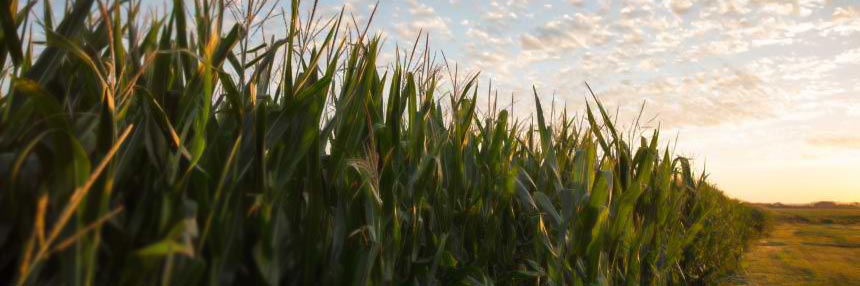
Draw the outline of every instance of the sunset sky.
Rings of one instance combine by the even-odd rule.
[[[646,105],[644,118],[655,118],[647,126],[661,124],[664,136],[679,138],[676,152],[694,157],[700,171],[704,165],[714,181],[731,196],[749,201],[798,203],[821,200],[860,201],[860,1],[773,0],[743,1],[552,1],[530,0],[490,1],[452,0],[426,1],[382,1],[371,29],[386,36],[385,59],[391,60],[395,44],[408,47],[421,29],[430,33],[431,48],[445,53],[450,62],[456,62],[462,70],[481,70],[484,87],[491,80],[502,96],[513,96],[518,116],[525,117],[534,110],[530,86],[535,85],[545,105],[553,100],[572,111],[582,111],[587,90],[582,82],[588,82],[610,109],[619,109],[623,119],[636,114],[644,101]],[[376,0],[321,1],[332,12],[345,5],[348,11],[365,20]]]

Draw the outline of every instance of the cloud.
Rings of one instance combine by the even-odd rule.
[[[832,15],[832,19],[838,21],[847,21],[854,20],[860,17],[860,6],[853,6],[851,7],[836,7]]]
[[[860,137],[854,136],[832,136],[828,137],[821,137],[811,138],[807,139],[807,143],[814,146],[819,147],[831,148],[844,149],[860,149]]]
[[[640,69],[647,70],[654,70],[658,68],[664,64],[664,60],[657,58],[648,58],[641,61],[640,61],[638,65]]]
[[[595,14],[585,13],[577,13],[572,16],[566,14],[559,19],[550,21],[539,27],[532,33],[521,34],[520,40],[522,48],[528,50],[542,50],[552,52],[596,47],[606,43],[609,39],[611,34],[601,22],[603,18]]]
[[[336,5],[328,6],[329,10],[334,13],[339,13],[342,8],[347,15],[351,14],[356,16],[358,20],[365,20],[369,15],[375,5],[376,5],[374,1],[368,0],[345,0],[342,5]]]
[[[513,19],[517,19],[519,15],[515,12],[501,10],[490,10],[485,12],[482,16],[483,21],[491,22],[496,25],[504,25],[506,20]]]
[[[477,41],[481,48],[489,48],[493,46],[502,45],[512,44],[512,40],[509,38],[493,36],[490,32],[479,26],[467,28],[465,34],[469,39],[471,41]]]
[[[582,0],[568,0],[567,2],[575,6],[582,6],[584,3],[584,1]]]
[[[860,48],[855,48],[853,49],[847,50],[837,55],[836,55],[834,59],[836,63],[841,64],[860,64]]]
[[[794,57],[777,56],[763,58],[749,63],[748,65],[759,74],[771,77],[775,80],[795,82],[802,81],[808,83],[821,80],[827,78],[829,73],[835,70],[838,66],[832,61],[815,56],[807,57]]]
[[[535,36],[529,34],[525,34],[521,36],[521,44],[524,49],[529,50],[535,50],[542,49],[544,46],[543,42]]]
[[[832,13],[830,20],[820,23],[818,28],[820,35],[827,37],[835,36],[842,37],[851,36],[852,34],[860,32],[860,6],[847,6],[843,7],[835,7]]]
[[[672,11],[673,12],[678,15],[683,15],[687,13],[693,6],[692,2],[688,0],[672,0],[667,2],[669,7]]]
[[[400,22],[395,25],[394,32],[402,39],[410,41],[416,37],[420,30],[431,35],[431,38],[435,36],[441,36],[449,38],[453,36],[449,24],[451,20],[438,15],[434,8],[427,5],[416,0],[411,0],[407,1],[410,9],[408,9],[410,20]]]
[[[509,0],[504,2],[490,1],[489,7],[484,7],[480,16],[480,19],[488,30],[501,31],[514,25],[518,19],[521,19],[525,17],[534,16],[532,13],[528,13],[530,0]]]
[[[434,17],[435,15],[435,9],[425,4],[415,1],[410,1],[410,7],[409,12],[411,16],[419,18]]]
[[[764,80],[748,71],[726,67],[717,69],[672,77],[662,77],[637,83],[628,83],[616,86],[599,93],[600,97],[609,105],[636,113],[643,101],[647,103],[646,112],[659,115],[658,120],[666,127],[689,126],[710,126],[742,122],[752,119],[759,119],[773,117],[779,105],[773,102],[780,91],[769,86]]]

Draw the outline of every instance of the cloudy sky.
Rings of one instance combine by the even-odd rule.
[[[648,127],[660,124],[665,135],[680,137],[676,152],[696,158],[700,171],[705,165],[713,180],[732,196],[756,202],[805,202],[817,200],[860,201],[860,0],[713,0],[709,1],[517,0],[382,0],[372,28],[386,37],[386,57],[390,59],[395,45],[410,46],[420,29],[430,33],[432,49],[442,51],[463,70],[482,70],[482,85],[491,80],[502,96],[512,97],[521,117],[534,110],[530,92],[533,84],[546,104],[553,101],[573,111],[582,111],[587,90],[583,83],[588,82],[608,106],[630,116],[636,114],[644,101]],[[320,3],[333,11],[342,6],[364,20],[376,0],[324,0]]]

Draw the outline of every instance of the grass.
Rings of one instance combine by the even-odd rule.
[[[852,220],[860,214],[860,209],[856,208],[828,209],[822,208],[767,208],[774,221],[773,230],[753,247],[750,253],[744,257],[745,281],[739,285],[860,285],[860,221]]]
[[[382,41],[344,15],[320,19],[314,6],[304,19],[296,0],[282,14],[288,35],[281,39],[257,39],[254,34],[269,18],[265,1],[176,1],[151,17],[140,11],[140,1],[109,2],[78,0],[63,8],[62,19],[53,19],[51,5],[34,12],[32,2],[2,1],[0,59],[4,92],[0,105],[0,283],[15,285],[200,285],[241,284],[282,285],[336,284],[341,285],[714,285],[733,272],[748,241],[762,231],[762,213],[725,196],[692,170],[688,160],[658,146],[660,132],[620,131],[595,96],[580,117],[563,112],[558,118],[546,118],[536,92],[533,120],[515,118],[489,98],[487,109],[479,108],[477,74],[463,80],[425,53],[399,49],[396,64],[382,70],[376,61]]]
[[[793,221],[798,223],[819,224],[842,224],[847,225],[856,224],[860,224],[860,211],[856,208],[770,208],[769,210],[775,220],[782,221]]]

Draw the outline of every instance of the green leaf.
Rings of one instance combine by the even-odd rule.
[[[136,251],[136,255],[147,257],[159,257],[171,255],[176,254],[181,254],[190,257],[194,257],[194,252],[193,248],[189,245],[177,242],[171,239],[167,239],[146,246]]]
[[[563,222],[560,215],[553,205],[550,199],[542,192],[538,191],[533,193],[533,197],[535,198],[537,205],[541,207],[541,208],[545,213],[549,214],[555,224],[559,225]]]

